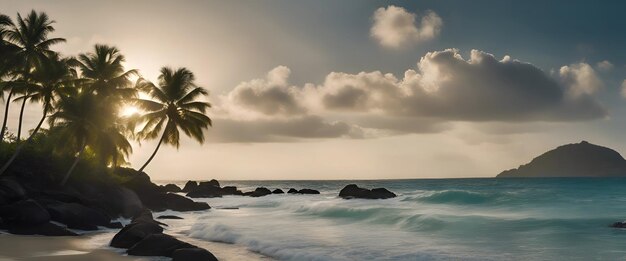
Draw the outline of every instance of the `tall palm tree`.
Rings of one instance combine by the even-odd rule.
[[[44,12],[38,13],[32,10],[24,19],[18,12],[16,22],[8,24],[10,29],[5,32],[5,36],[9,44],[17,49],[16,55],[18,63],[17,67],[23,81],[36,65],[48,56],[56,54],[49,48],[55,44],[67,41],[62,38],[48,38],[49,34],[55,31],[52,25],[56,22],[49,19],[48,15]],[[5,115],[8,110],[10,98],[15,91],[11,87],[5,110]],[[21,108],[20,116],[18,137],[20,136],[23,114],[23,110]],[[22,108],[24,108],[27,99],[22,99]],[[6,115],[3,125],[2,136],[6,125]]]
[[[29,79],[22,81],[15,81],[13,84],[20,89],[28,90],[28,94],[18,98],[24,100],[29,100],[42,103],[43,107],[42,117],[27,140],[18,146],[12,156],[4,165],[0,171],[0,175],[3,174],[13,161],[20,153],[24,145],[29,143],[39,130],[53,108],[53,104],[61,90],[73,86],[76,82],[77,73],[71,66],[71,58],[60,58],[56,53],[42,59],[29,74]]]
[[[204,132],[212,123],[211,119],[205,115],[207,109],[211,107],[209,103],[197,100],[209,93],[203,88],[196,85],[194,74],[186,68],[180,68],[175,71],[167,67],[163,67],[158,78],[158,86],[148,81],[141,79],[138,82],[137,87],[148,94],[151,99],[136,99],[136,103],[147,112],[138,119],[139,122],[144,123],[143,128],[137,133],[137,138],[142,139],[154,139],[162,132],[161,137],[155,150],[147,161],[138,171],[142,171],[152,160],[155,156],[162,143],[169,144],[178,148],[180,139],[179,130],[183,131],[186,135],[202,143],[204,142]]]
[[[0,53],[2,54],[0,57],[0,98],[4,99],[4,91],[10,91],[6,100],[4,116],[2,126],[0,132],[0,140],[4,138],[5,131],[8,118],[8,110],[11,98],[13,94],[10,81],[13,77],[13,71],[16,66],[17,58],[16,60],[17,47],[8,41],[7,35],[13,24],[12,20],[7,15],[0,14]]]
[[[96,44],[93,52],[78,55],[79,66],[81,71],[81,76],[87,80],[87,84],[89,91],[93,92],[100,95],[107,96],[113,95],[122,98],[127,98],[132,97],[136,94],[136,90],[132,88],[130,78],[138,75],[138,71],[133,69],[126,71],[123,65],[125,58],[116,47],[104,45]]]

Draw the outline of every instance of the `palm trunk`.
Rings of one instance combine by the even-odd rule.
[[[65,176],[61,183],[61,186],[64,186],[69,178],[71,174],[76,166],[80,159],[81,154],[82,154],[86,147],[86,145],[84,141],[81,145],[81,149],[75,157],[75,159],[73,163],[68,171]]]
[[[3,125],[2,123],[2,128],[0,131],[0,139],[4,140],[4,137],[6,129],[6,123],[7,125],[9,107],[12,95],[13,95],[13,90],[11,89],[7,97],[6,102],[4,116]]]
[[[21,133],[23,120],[23,116],[26,102],[26,98],[24,98],[22,102],[22,103],[20,111],[18,127],[17,136],[17,141],[18,143],[21,139]]]
[[[155,150],[152,154],[148,160],[139,170],[139,172],[142,172],[145,167],[150,163],[155,156],[163,141],[165,137],[165,135],[167,131],[167,127],[166,127],[158,144]],[[169,124],[168,125],[169,127]]]
[[[41,119],[38,124],[29,137],[25,142],[19,144],[15,151],[11,157],[4,165],[0,171],[0,176],[4,175],[3,174],[8,168],[15,159],[20,153],[22,149],[25,145],[29,143],[36,134],[40,128],[44,121],[47,116],[47,109],[48,111],[47,105],[44,109],[43,115]]]

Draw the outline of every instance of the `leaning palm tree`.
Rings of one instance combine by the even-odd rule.
[[[43,107],[42,117],[27,140],[18,146],[12,156],[4,165],[0,170],[0,175],[2,175],[20,153],[24,145],[29,143],[37,133],[53,108],[53,105],[59,93],[62,89],[71,87],[77,82],[76,77],[76,71],[70,65],[72,59],[64,58],[60,58],[58,55],[54,54],[48,57],[44,57],[37,65],[35,69],[29,74],[29,79],[22,81],[14,81],[15,88],[23,89],[27,89],[29,93],[17,99],[29,100],[42,103]]]
[[[147,112],[138,118],[138,122],[143,123],[143,126],[137,134],[137,139],[156,139],[161,132],[161,137],[156,148],[145,164],[138,170],[141,171],[150,163],[155,156],[162,143],[169,144],[178,148],[180,139],[179,130],[202,144],[204,141],[204,132],[212,123],[211,119],[205,115],[207,109],[211,107],[209,103],[197,100],[203,96],[208,95],[208,92],[203,88],[196,85],[194,74],[185,68],[180,68],[175,71],[167,67],[163,67],[158,78],[158,86],[141,78],[138,82],[137,87],[148,94],[151,99],[136,99],[137,105]]]
[[[51,128],[59,131],[59,141],[63,143],[63,150],[74,153],[75,157],[74,161],[66,174],[62,180],[61,185],[65,184],[79,161],[81,156],[88,146],[93,147],[98,142],[98,136],[103,130],[103,126],[110,124],[109,107],[104,105],[98,97],[92,93],[75,90],[65,94],[61,94],[56,108],[56,112],[49,116],[49,123]]]
[[[18,76],[23,82],[36,65],[48,56],[55,55],[54,51],[50,50],[50,47],[55,44],[65,42],[64,38],[48,38],[49,34],[55,31],[52,25],[55,21],[49,19],[48,15],[42,12],[38,13],[33,10],[24,18],[18,13],[16,23],[12,23],[9,18],[7,25],[10,28],[4,33],[9,45],[16,49],[16,55]],[[10,88],[5,111],[5,115],[8,110],[10,98],[14,92],[13,88]],[[0,136],[4,135],[4,129],[6,126],[6,115]],[[21,128],[22,121],[23,110],[21,111],[19,124]],[[22,109],[27,99],[22,99]],[[11,84],[6,87],[11,87]]]

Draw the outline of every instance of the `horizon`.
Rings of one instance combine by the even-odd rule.
[[[537,1],[515,2],[422,1],[418,3],[365,1],[351,1],[315,3],[282,1],[225,3],[196,1],[177,3],[166,1],[101,2],[91,1],[65,1],[57,2],[4,0],[1,13],[12,17],[34,10],[47,13],[55,22],[52,36],[66,38],[67,42],[53,46],[53,50],[72,56],[92,50],[95,43],[116,46],[126,58],[125,70],[138,69],[143,77],[155,82],[162,66],[189,68],[196,76],[197,84],[209,90],[208,100],[214,107],[207,112],[215,124],[205,134],[207,141],[202,145],[186,137],[181,139],[180,149],[164,146],[145,170],[153,180],[190,180],[209,179],[247,181],[270,180],[390,180],[464,178],[492,178],[502,171],[515,168],[558,146],[586,140],[618,151],[626,151],[622,130],[626,127],[626,65],[626,35],[617,33],[626,26],[620,13],[626,7],[625,3],[607,3],[601,6],[582,1],[570,1],[567,5]],[[131,167],[138,168],[149,158],[158,142],[151,140],[133,144],[134,153],[130,157]],[[24,129],[32,129],[40,118],[41,104],[27,104]],[[12,104],[8,125],[10,131],[15,131],[20,107]],[[125,112],[130,114],[137,108],[126,108]]]

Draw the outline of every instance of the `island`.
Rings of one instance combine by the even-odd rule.
[[[583,141],[579,143],[562,145],[535,158],[531,162],[514,169],[506,170],[497,175],[498,178],[532,178],[555,177],[626,177],[626,160],[616,151],[612,149]]]

